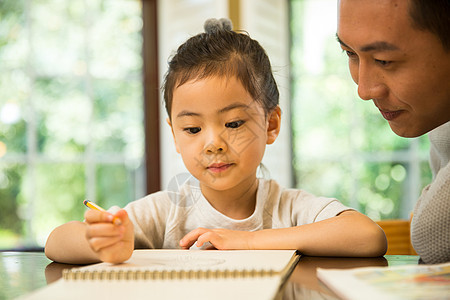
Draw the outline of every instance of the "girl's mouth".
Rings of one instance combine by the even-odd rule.
[[[230,168],[233,164],[219,163],[215,163],[208,166],[207,169],[213,173],[218,173],[223,172]]]

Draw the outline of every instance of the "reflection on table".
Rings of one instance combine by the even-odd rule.
[[[418,264],[418,256],[406,256],[400,255],[396,256],[388,255],[384,257],[372,258],[345,258],[323,257],[315,257],[303,256],[291,275],[288,282],[285,284],[281,298],[285,300],[296,299],[338,299],[336,295],[318,280],[316,274],[317,267],[326,268],[335,268],[339,269],[374,266],[387,266],[413,264]],[[43,252],[0,252],[0,299],[13,299],[31,292],[55,281],[61,278],[63,269],[78,267],[80,265],[71,265],[52,262],[46,258]]]

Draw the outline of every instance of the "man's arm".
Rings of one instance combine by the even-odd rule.
[[[421,196],[416,204],[411,224],[411,241],[415,250],[424,262],[429,264],[450,262],[450,169],[450,162],[446,167],[440,170],[433,183],[426,187],[422,192]]]

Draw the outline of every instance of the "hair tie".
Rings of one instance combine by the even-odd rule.
[[[213,18],[206,20],[204,24],[204,29],[207,34],[216,33],[223,30],[227,31],[231,31],[232,29],[232,23],[230,19],[224,18],[218,19]]]

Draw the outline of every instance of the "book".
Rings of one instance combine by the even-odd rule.
[[[450,299],[450,263],[430,265],[409,265],[386,267],[369,267],[349,269],[329,269],[317,268],[317,274],[318,278],[342,299],[365,299],[369,300],[374,299]]]
[[[120,264],[100,263],[82,267],[63,270],[62,278],[51,284],[24,297],[24,299],[176,299],[276,299],[279,295],[284,284],[295,267],[300,257],[299,253],[294,250],[195,250],[154,249],[150,250],[135,250],[129,260]]]

